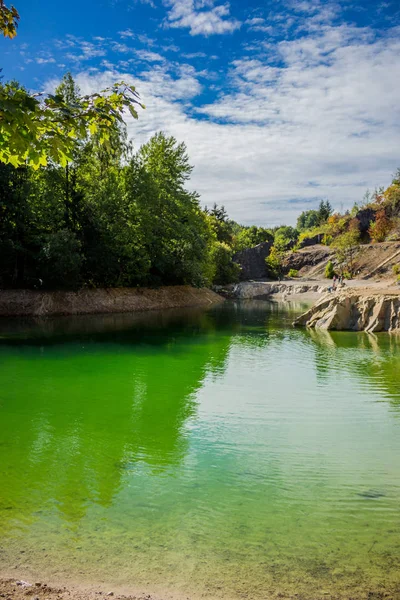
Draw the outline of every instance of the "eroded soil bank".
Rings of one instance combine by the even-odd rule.
[[[68,291],[0,290],[0,317],[25,316],[77,315],[84,314],[118,313],[198,306],[205,306],[217,303],[223,302],[223,298],[216,293],[206,288],[195,288],[188,286],[172,286],[155,289],[139,288],[100,289],[85,289],[74,292]]]

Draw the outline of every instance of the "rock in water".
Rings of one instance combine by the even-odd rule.
[[[367,331],[371,333],[383,331],[400,332],[400,293],[374,293],[369,290],[361,291],[347,291],[324,295],[312,308],[302,315],[294,322],[294,326],[302,326],[327,330]]]

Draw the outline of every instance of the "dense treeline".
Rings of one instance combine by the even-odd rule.
[[[160,132],[134,153],[123,126],[114,126],[107,145],[101,144],[96,134],[78,139],[74,147],[73,160],[64,167],[51,163],[37,170],[25,166],[16,168],[9,164],[0,163],[0,286],[12,287],[76,288],[82,286],[118,286],[192,284],[197,286],[236,281],[240,268],[231,260],[235,251],[263,241],[272,235],[261,228],[244,228],[229,220],[224,207],[202,210],[197,194],[185,188],[192,171],[185,145]],[[57,91],[67,104],[72,104],[79,93],[71,77],[67,75]]]

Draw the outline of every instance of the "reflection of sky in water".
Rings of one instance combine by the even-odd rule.
[[[167,587],[187,593],[198,592],[214,595],[221,584],[227,597],[239,595],[244,588],[257,598],[276,588],[300,591],[330,589],[345,594],[349,585],[354,594],[384,584],[387,590],[398,583],[400,551],[399,522],[400,465],[399,404],[400,345],[395,337],[292,330],[290,326],[293,315],[278,305],[247,301],[206,311],[192,310],[151,314],[49,320],[42,324],[16,323],[13,329],[0,323],[0,474],[1,478],[0,505],[1,564],[44,570],[53,576],[91,578],[140,584],[154,590]]]

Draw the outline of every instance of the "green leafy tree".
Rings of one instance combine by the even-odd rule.
[[[290,226],[283,226],[278,228],[275,232],[274,241],[274,246],[281,252],[282,252],[291,248],[294,247],[297,242],[299,235],[298,231],[294,228]]]
[[[342,234],[333,242],[332,246],[335,250],[337,263],[341,274],[343,275],[347,273],[352,277],[354,276],[356,265],[356,260],[360,250],[359,246],[360,242],[360,232],[356,229],[352,229]]]
[[[157,133],[147,144],[143,145],[137,154],[132,160],[128,169],[127,179],[128,193],[137,209],[145,241],[147,252],[151,259],[150,277],[154,283],[162,282],[171,284],[182,283],[190,283],[196,285],[204,285],[209,266],[211,242],[215,237],[206,214],[200,208],[198,195],[185,189],[185,185],[190,177],[192,170],[187,153],[185,144],[178,144],[175,138],[167,136],[163,133]]]
[[[320,222],[320,216],[319,211],[315,210],[310,210],[306,211],[303,211],[300,215],[297,220],[297,229],[301,231],[314,228],[318,226]]]
[[[229,220],[228,215],[226,211],[224,206],[218,207],[216,202],[210,211],[206,206],[205,212],[209,217],[209,221],[216,236],[218,241],[232,246],[233,242],[233,232],[234,226],[233,222]]]
[[[283,259],[283,253],[277,246],[273,246],[268,257],[265,260],[267,266],[269,277],[281,279],[283,272],[283,267],[282,263]]]
[[[240,275],[240,266],[232,260],[233,256],[233,250],[225,243],[216,241],[212,246],[211,255],[211,260],[216,269],[213,278],[213,283],[220,285],[224,285],[237,282]]]
[[[261,243],[266,242],[273,243],[274,237],[270,230],[266,229],[262,227],[250,226],[252,227],[245,227],[241,228],[238,234],[234,238],[234,244],[233,244],[235,251],[240,251],[249,248],[255,247]]]
[[[73,159],[73,152],[76,141],[90,135],[98,134],[100,143],[108,145],[110,137],[110,129],[117,123],[123,122],[124,111],[128,110],[134,118],[138,118],[137,107],[142,106],[135,88],[122,81],[95,94],[74,97],[72,102],[63,93],[48,94],[31,94],[16,82],[0,83],[0,161],[18,167],[26,164],[36,169],[47,164],[51,160],[64,166]],[[0,29],[5,37],[13,38],[16,34],[19,15],[14,7],[9,8],[0,0]]]

